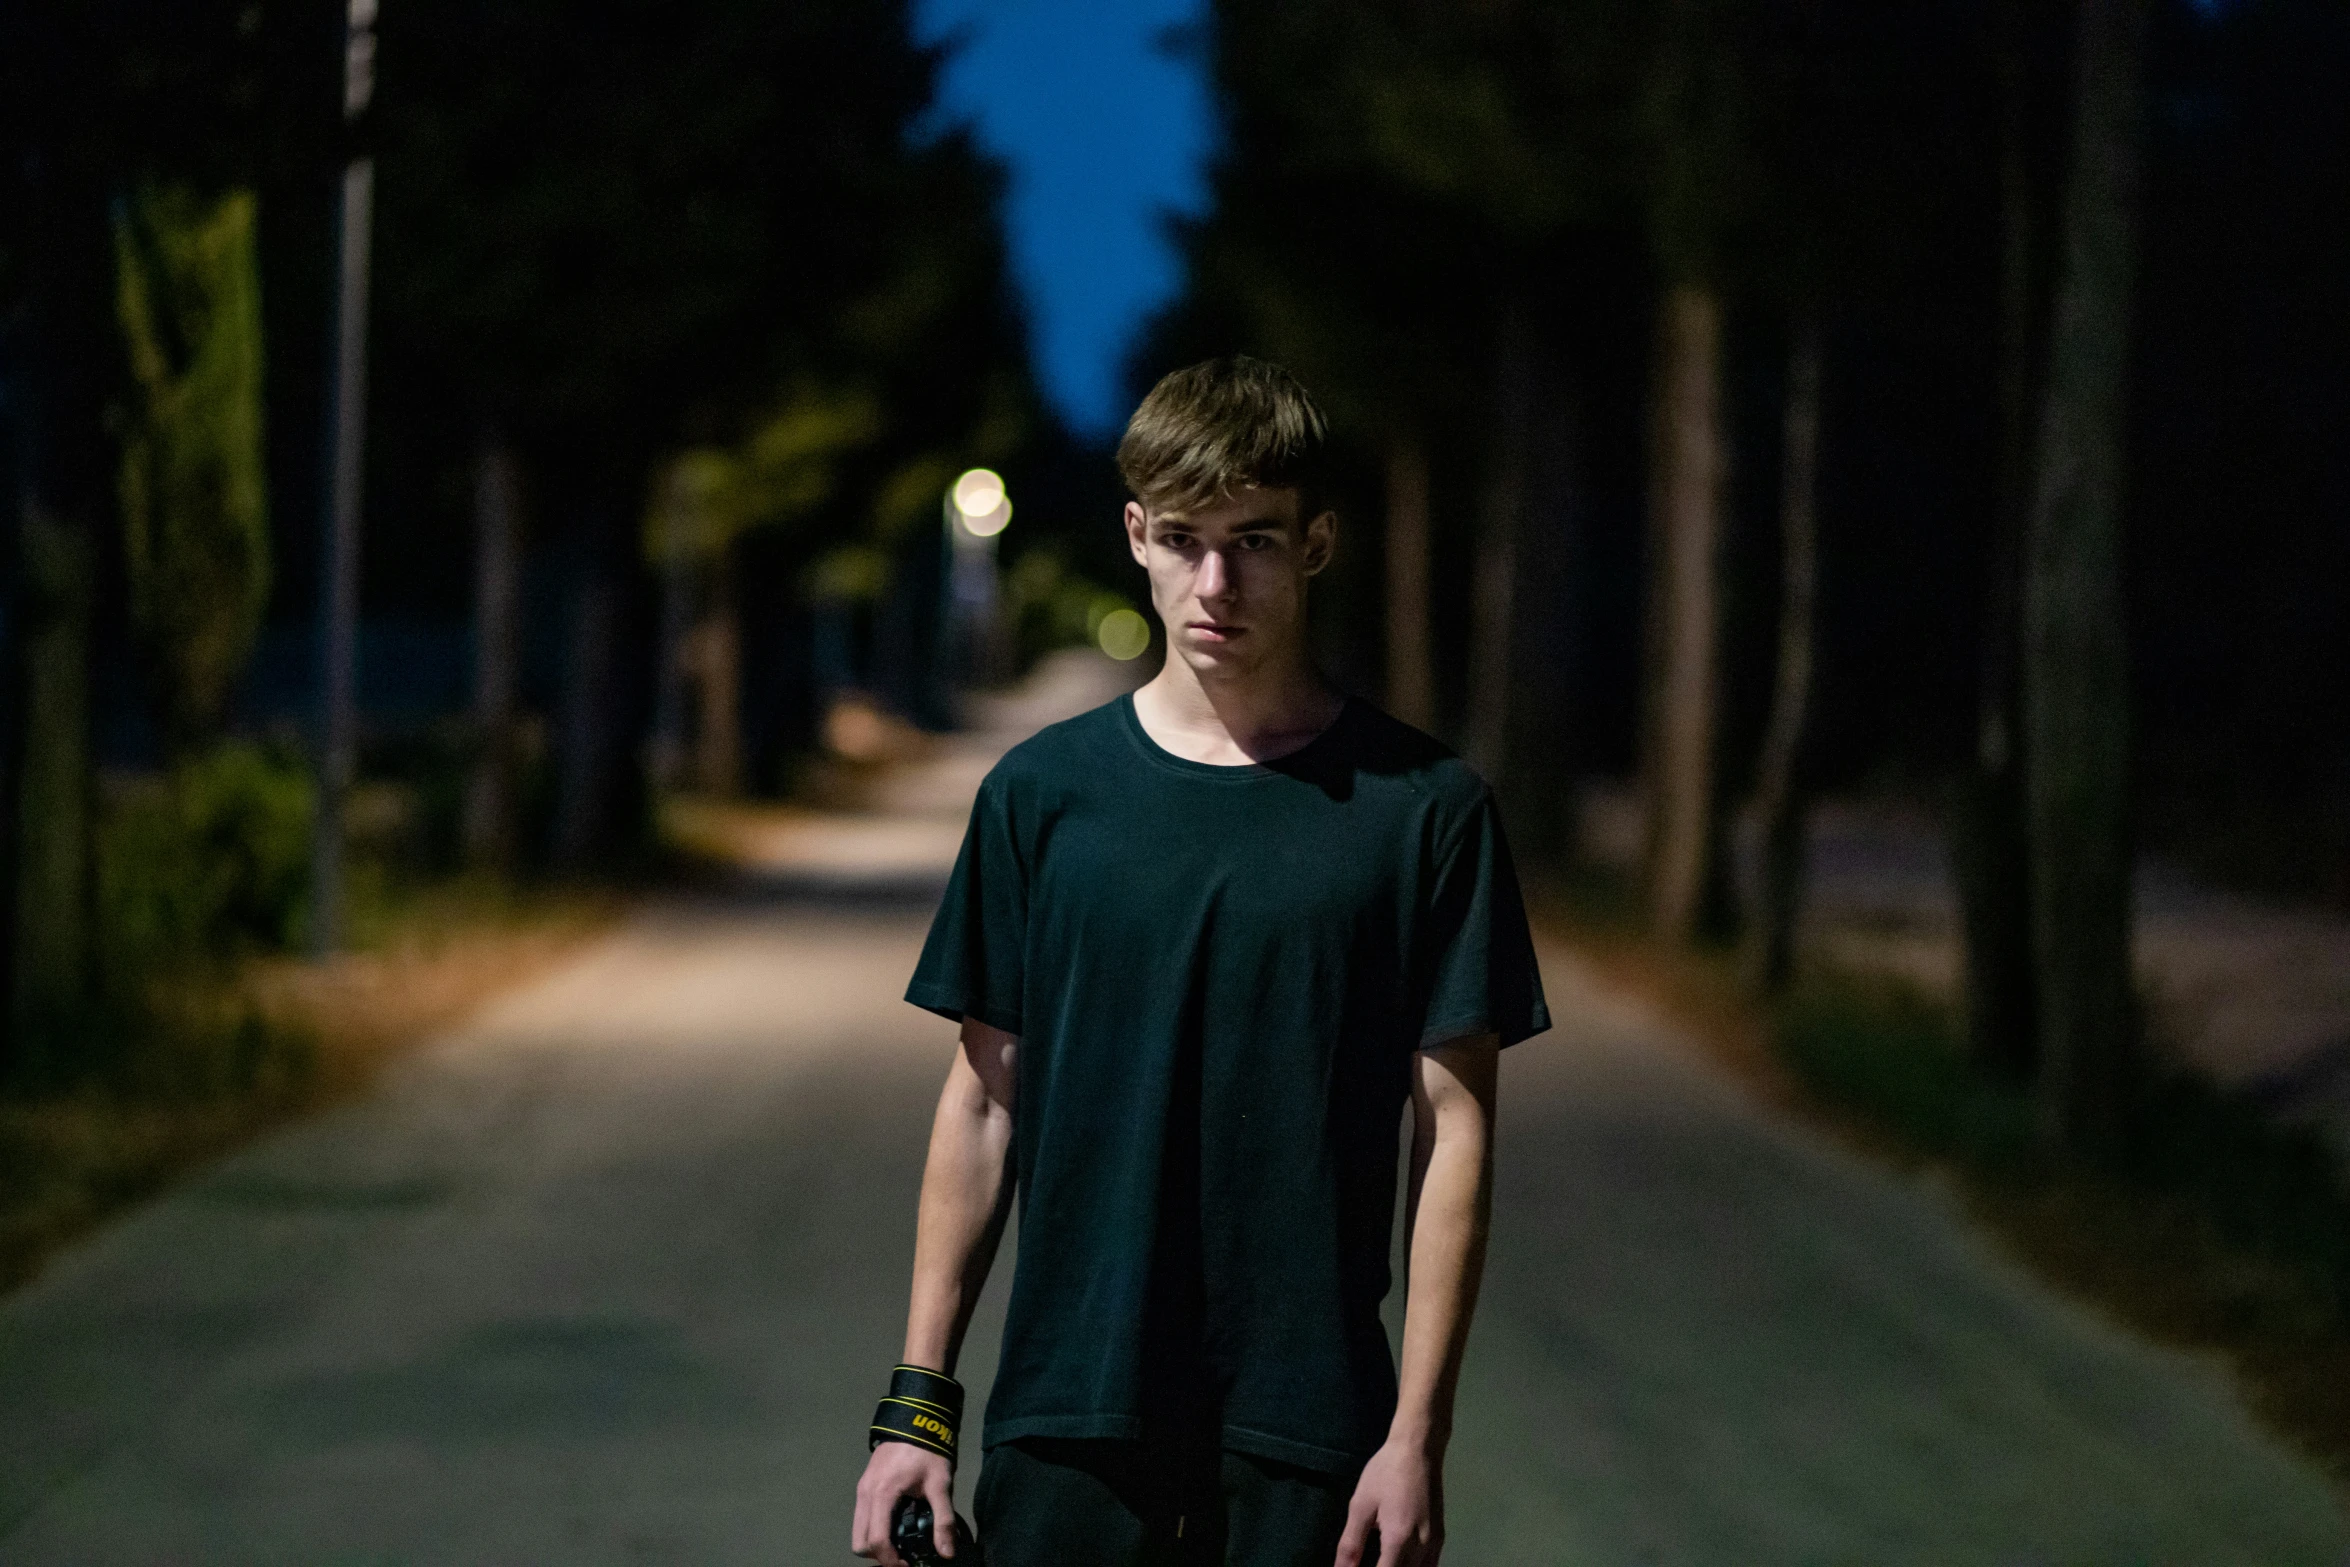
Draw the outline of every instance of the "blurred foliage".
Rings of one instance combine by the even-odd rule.
[[[0,1073],[0,1095],[41,1100],[94,1092],[144,1104],[202,1104],[234,1096],[269,1096],[297,1089],[308,1067],[306,1041],[261,1014],[233,978],[242,960],[288,950],[305,929],[314,792],[307,766],[292,753],[234,740],[184,754],[166,773],[117,780],[100,801],[94,834],[96,984],[70,1003],[28,1017]]]
[[[687,560],[715,559],[751,528],[796,523],[833,497],[841,458],[874,439],[880,416],[871,396],[802,385],[774,411],[758,420],[745,440],[733,448],[697,447],[670,459],[644,523],[647,558],[660,562],[680,551]]]
[[[892,594],[934,593],[937,480],[981,459],[1016,465],[1048,429],[1034,386],[1000,223],[1003,171],[935,101],[944,51],[916,41],[910,1],[614,0],[527,0],[486,13],[462,0],[417,0],[384,12],[379,99],[379,322],[371,509],[402,516],[409,545],[369,564],[371,599],[447,616],[465,612],[464,578],[444,568],[468,547],[473,453],[490,436],[514,452],[525,476],[527,549],[565,557],[628,606],[647,606],[672,527],[688,538],[690,594],[742,609],[738,706],[747,777],[771,779],[817,724],[805,629],[811,564],[839,549],[877,545],[892,554]],[[617,733],[553,749],[565,817],[600,822],[571,853],[614,856],[639,821],[641,734]],[[860,620],[848,657],[894,706],[935,714],[935,659],[915,645],[934,618],[912,604]],[[607,675],[569,666],[556,678],[609,696],[580,709],[579,733],[641,726],[660,704],[634,700],[660,616],[624,613]]]
[[[146,646],[164,731],[177,749],[217,731],[230,690],[251,651],[269,591],[271,557],[264,455],[262,326],[253,193],[239,190],[209,202],[185,187],[145,188],[115,213],[119,314],[137,398],[123,422],[120,485],[131,623]]]
[[[614,671],[649,668],[647,629],[646,504],[681,491],[690,549],[745,561],[743,597],[762,608],[756,689],[780,706],[795,699],[789,636],[767,636],[803,590],[893,584],[958,465],[1017,462],[1048,427],[1033,386],[998,220],[1004,175],[966,130],[935,113],[942,51],[916,41],[909,0],[583,0],[416,0],[383,8],[375,108],[353,128],[341,121],[342,7],[234,0],[96,0],[90,5],[0,8],[0,494],[34,494],[16,460],[29,452],[58,536],[35,539],[96,587],[91,642],[107,649],[135,637],[155,677],[163,774],[145,729],[110,711],[112,664],[100,659],[95,724],[109,784],[93,789],[84,755],[57,771],[57,800],[101,799],[86,876],[96,907],[69,1006],[0,1042],[0,1077],[18,1089],[266,1094],[288,1059],[229,995],[302,927],[310,795],[293,757],[268,746],[212,744],[274,580],[279,618],[309,615],[315,509],[282,502],[322,488],[316,408],[325,400],[336,168],[356,150],[377,166],[367,477],[368,612],[447,617],[468,612],[477,452],[493,440],[521,467],[525,706],[553,706],[543,653],[570,611],[534,595],[549,556],[607,575],[618,608]],[[370,734],[351,811],[353,929],[380,932],[448,870],[464,798],[466,743],[436,730]],[[633,675],[589,672],[581,721],[611,723],[610,745],[550,746],[541,711],[524,713],[520,790],[533,849],[580,780],[555,776],[573,752],[635,766]],[[79,845],[84,835],[28,804],[30,829]],[[757,741],[795,732],[785,713]]]
[[[1440,707],[1461,699],[1466,582],[1445,574],[1473,535],[1492,433],[1495,345],[1513,301],[1530,324],[1537,356],[1569,382],[1585,427],[1586,589],[1567,634],[1577,707],[1560,718],[1591,768],[1626,769],[1636,752],[1646,402],[1655,288],[1683,266],[1711,268],[1727,304],[1734,520],[1726,544],[1725,752],[1733,786],[1762,724],[1775,598],[1776,432],[1784,315],[1816,307],[1826,327],[1819,672],[1811,750],[1824,788],[1894,778],[1925,785],[1970,755],[1999,462],[2001,237],[2012,175],[2044,243],[2066,158],[2070,11],[1994,0],[1906,7],[1813,0],[1218,0],[1190,40],[1217,91],[1223,125],[1206,212],[1179,225],[1186,286],[1132,356],[1133,391],[1175,365],[1238,348],[1289,363],[1328,405],[1360,491],[1374,491],[1378,447],[1415,440],[1430,453]],[[2350,651],[2349,467],[2350,317],[2338,307],[2350,226],[2313,221],[2350,177],[2350,12],[2332,0],[2159,1],[2131,454],[2128,594],[2149,835],[2220,879],[2350,904]],[[1356,666],[1379,668],[1375,602],[1353,612]],[[2012,70],[2026,105],[2020,137],[2006,145],[2002,78]]]
[[[960,469],[950,457],[933,453],[916,458],[888,477],[878,489],[873,508],[873,522],[877,535],[886,541],[903,538],[926,526],[940,527],[945,495]]]
[[[144,974],[226,959],[243,953],[288,949],[297,942],[306,924],[310,847],[316,797],[308,768],[292,754],[239,740],[187,757],[161,776],[136,780],[115,793],[99,826],[98,863],[101,970],[114,985],[135,986]]]
[[[460,473],[481,420],[515,443],[532,473],[541,528],[587,532],[615,492],[648,497],[657,515],[675,487],[704,558],[750,531],[782,526],[792,547],[763,553],[791,563],[867,534],[893,477],[923,458],[959,459],[1008,410],[1017,434],[1038,419],[997,218],[1002,176],[960,126],[921,123],[932,111],[940,54],[915,43],[906,0],[823,0],[783,8],[747,0],[695,0],[683,10],[645,0],[527,1],[486,14],[460,0],[419,0],[386,13],[382,27],[380,285],[386,324],[380,417],[414,433],[426,468]],[[431,497],[437,510],[464,498],[455,479]],[[659,515],[647,526],[649,559],[661,558]]]
[[[869,603],[879,599],[887,590],[890,580],[890,561],[885,552],[871,545],[840,545],[814,560],[805,575],[804,590],[809,601],[819,604]]]
[[[1118,611],[1134,608],[1126,596],[1106,588],[1070,567],[1061,552],[1049,546],[1033,546],[1022,554],[1005,574],[1004,610],[1012,626],[1019,660],[1024,668],[1046,653],[1061,648],[1095,644],[1104,618]]]
[[[1757,248],[1749,216],[1765,205],[1750,125],[1748,76],[1769,76],[1778,59],[1758,21],[1766,6],[1741,0],[1683,0],[1664,6],[1620,0],[1507,0],[1462,7],[1407,0],[1225,0],[1204,39],[1228,121],[1210,215],[1184,229],[1193,296],[1177,309],[1236,319],[1248,339],[1299,371],[1345,424],[1380,433],[1472,425],[1482,411],[1498,310],[1575,287],[1576,247],[1595,233],[1647,229],[1671,269],[1710,271],[1742,222],[1742,255]]]

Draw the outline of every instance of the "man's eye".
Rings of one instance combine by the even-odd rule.
[[[1178,533],[1167,533],[1162,535],[1160,541],[1165,547],[1178,550],[1187,548],[1191,545],[1192,541],[1189,535]]]
[[[1270,547],[1271,543],[1269,536],[1258,534],[1244,536],[1242,543],[1243,548],[1250,551],[1261,551]]]

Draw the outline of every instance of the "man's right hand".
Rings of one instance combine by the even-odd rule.
[[[934,1541],[941,1557],[954,1555],[955,1512],[952,1501],[952,1470],[947,1458],[907,1442],[885,1441],[874,1447],[858,1487],[852,1530],[852,1551],[888,1567],[906,1567],[890,1540],[899,1503],[910,1496],[927,1496],[934,1520]]]

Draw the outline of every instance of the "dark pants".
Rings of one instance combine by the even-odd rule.
[[[986,1453],[975,1497],[975,1522],[989,1567],[1331,1567],[1356,1479],[1202,1446],[1182,1447],[1131,1442],[1030,1439],[997,1445]]]

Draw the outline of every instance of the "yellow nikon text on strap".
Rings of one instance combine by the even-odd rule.
[[[870,1430],[869,1448],[887,1440],[905,1442],[945,1456],[951,1463],[957,1458],[959,1427],[964,1398],[963,1388],[954,1379],[921,1367],[901,1365],[894,1369],[888,1394],[879,1403]]]

